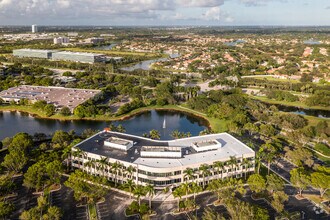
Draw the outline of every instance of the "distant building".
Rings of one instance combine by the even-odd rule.
[[[105,55],[101,54],[88,53],[74,52],[64,51],[60,51],[62,52],[54,52],[52,56],[52,59],[55,60],[61,60],[70,61],[87,63],[104,62],[106,61],[106,59]]]
[[[33,25],[32,26],[32,33],[37,33],[38,32],[38,28],[36,24],[35,24]]]
[[[56,37],[58,38],[54,38],[54,44],[65,44],[70,43],[70,39],[67,37]]]
[[[86,63],[106,62],[106,56],[103,54],[86,53],[80,52],[58,51],[45,50],[29,49],[16,49],[18,50],[13,50],[13,55],[17,57],[21,57],[40,58],[56,60],[70,61]]]
[[[6,90],[0,92],[0,96],[5,102],[9,102],[13,101],[18,102],[23,98],[28,100],[33,103],[39,100],[43,100],[50,104],[54,104],[57,109],[60,109],[64,107],[68,107],[73,113],[74,108],[88,100],[93,98],[97,98],[101,92],[100,90],[80,89],[70,88],[56,87],[34,86],[22,85],[24,86],[13,87]]]
[[[87,43],[95,44],[102,43],[104,42],[104,38],[98,38],[94,37],[92,38],[88,38],[84,41]]]
[[[49,50],[45,50],[29,49],[16,49],[18,50],[13,50],[13,55],[17,57],[25,57],[36,58],[40,58],[51,59],[53,51]]]
[[[115,35],[113,34],[102,34],[99,36],[104,37],[115,37]]]
[[[78,35],[78,33],[76,32],[68,32],[67,36],[68,35],[70,37],[77,37]]]

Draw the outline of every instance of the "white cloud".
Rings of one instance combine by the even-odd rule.
[[[229,23],[233,22],[234,20],[230,15],[228,12],[221,10],[222,9],[218,6],[219,7],[213,7],[209,9],[203,14],[201,18],[205,20],[213,21],[217,21]]]
[[[134,19],[144,18],[155,19],[161,17],[161,11],[167,10],[178,13],[176,18],[180,18],[180,9],[188,7],[207,8],[211,8],[223,5],[225,0],[0,0],[0,20],[21,20],[26,21],[30,20],[41,21],[54,19],[54,20],[77,19],[106,19],[117,20],[133,18]]]
[[[240,2],[248,6],[263,6],[268,5],[266,4],[272,1],[285,2],[288,0],[240,0]]]
[[[220,18],[220,7],[213,7],[208,10],[206,12],[203,16],[204,19],[209,20],[218,20],[219,22]]]
[[[225,0],[176,0],[177,4],[178,4],[185,7],[213,7],[223,5]]]

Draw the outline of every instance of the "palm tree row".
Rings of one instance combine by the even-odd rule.
[[[123,187],[129,190],[130,194],[130,200],[132,193],[137,198],[139,206],[141,205],[141,197],[144,196],[148,196],[149,200],[149,204],[150,210],[152,207],[152,200],[155,195],[155,190],[153,185],[149,184],[145,186],[140,185],[136,185],[132,179],[128,180],[127,181],[123,186],[125,186]]]
[[[190,132],[184,133],[186,132],[180,132],[179,130],[175,130],[171,132],[171,136],[175,139],[185,138],[187,137],[191,137],[191,133]]]
[[[184,175],[184,178],[185,182],[193,182],[199,178],[197,177],[202,177],[202,185],[205,189],[206,179],[209,175],[210,176],[218,174],[218,179],[223,179],[223,173],[225,173],[227,167],[230,167],[230,173],[228,173],[227,177],[232,177],[237,175],[236,171],[242,166],[243,172],[244,170],[245,179],[248,172],[248,168],[252,165],[251,161],[247,158],[243,158],[242,161],[239,162],[236,157],[232,156],[230,156],[230,158],[227,162],[217,161],[212,164],[214,165],[203,164],[197,169],[187,168],[183,171]]]
[[[193,204],[196,204],[196,197],[197,193],[201,192],[203,191],[202,187],[195,182],[189,182],[191,183],[186,182],[182,184],[173,191],[172,194],[175,198],[178,198],[178,208],[180,212],[180,202],[181,200],[184,195],[186,196],[185,200],[188,201],[188,194],[193,194]]]
[[[101,155],[100,159],[96,160],[89,160],[83,164],[83,160],[80,158],[86,158],[86,154],[82,151],[79,148],[78,150],[73,152],[72,155],[74,159],[79,157],[79,168],[82,168],[82,170],[88,173],[92,173],[93,168],[96,174],[106,177],[107,175],[111,174],[111,176],[114,180],[115,185],[116,187],[119,179],[118,176],[125,177],[127,177],[127,179],[133,179],[134,175],[134,172],[136,172],[136,169],[132,166],[126,167],[118,161],[111,163],[109,162],[107,157],[102,157]]]

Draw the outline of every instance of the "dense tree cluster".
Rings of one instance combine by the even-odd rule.
[[[299,100],[299,97],[294,95],[291,93],[287,91],[275,90],[266,90],[265,95],[266,93],[267,98],[272,99],[276,99],[274,100],[281,101],[294,102]]]

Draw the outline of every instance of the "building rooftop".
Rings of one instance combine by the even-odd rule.
[[[64,51],[60,51],[53,54],[66,55],[74,55],[85,56],[89,56],[93,57],[98,56],[106,56],[103,54],[90,53],[86,52],[78,52]]]
[[[131,142],[131,141],[124,139],[113,137],[111,137],[106,140],[104,141],[107,142],[112,143],[120,145],[128,146]]]
[[[37,49],[31,49],[26,48],[22,49],[16,49],[13,51],[17,51],[32,52],[42,52],[46,53],[57,52],[55,50],[51,50]]]
[[[0,97],[4,99],[20,99],[24,98],[35,101],[42,100],[47,101],[45,102],[51,103],[58,107],[62,107],[66,106],[72,110],[79,105],[83,103],[89,99],[92,98],[101,92],[100,90],[80,89],[72,88],[56,87],[34,86],[22,85],[24,86],[13,87],[6,90],[0,92]]]
[[[206,146],[211,146],[219,144],[219,143],[214,140],[211,140],[209,141],[195,142],[194,145],[199,148],[208,147]]]
[[[163,147],[157,146],[143,146],[141,149],[141,151],[158,152],[181,152],[182,150],[182,148],[180,147],[173,147],[161,146]]]
[[[103,131],[78,144],[76,147],[86,152],[108,157],[115,160],[119,160],[145,166],[159,168],[165,168],[192,165],[198,163],[204,163],[214,161],[226,161],[232,156],[240,157],[247,154],[254,155],[254,151],[244,144],[232,136],[226,133],[214,134],[167,141],[153,140],[132,135],[108,131]],[[181,158],[145,158],[141,157],[140,153],[145,150],[152,151],[178,150],[182,150],[183,153]],[[133,141],[134,145],[127,151],[123,151],[106,147],[104,146],[104,142],[111,137],[115,137]],[[220,143],[222,147],[214,150],[202,152],[197,152],[190,146],[197,142],[212,142],[212,140]]]

